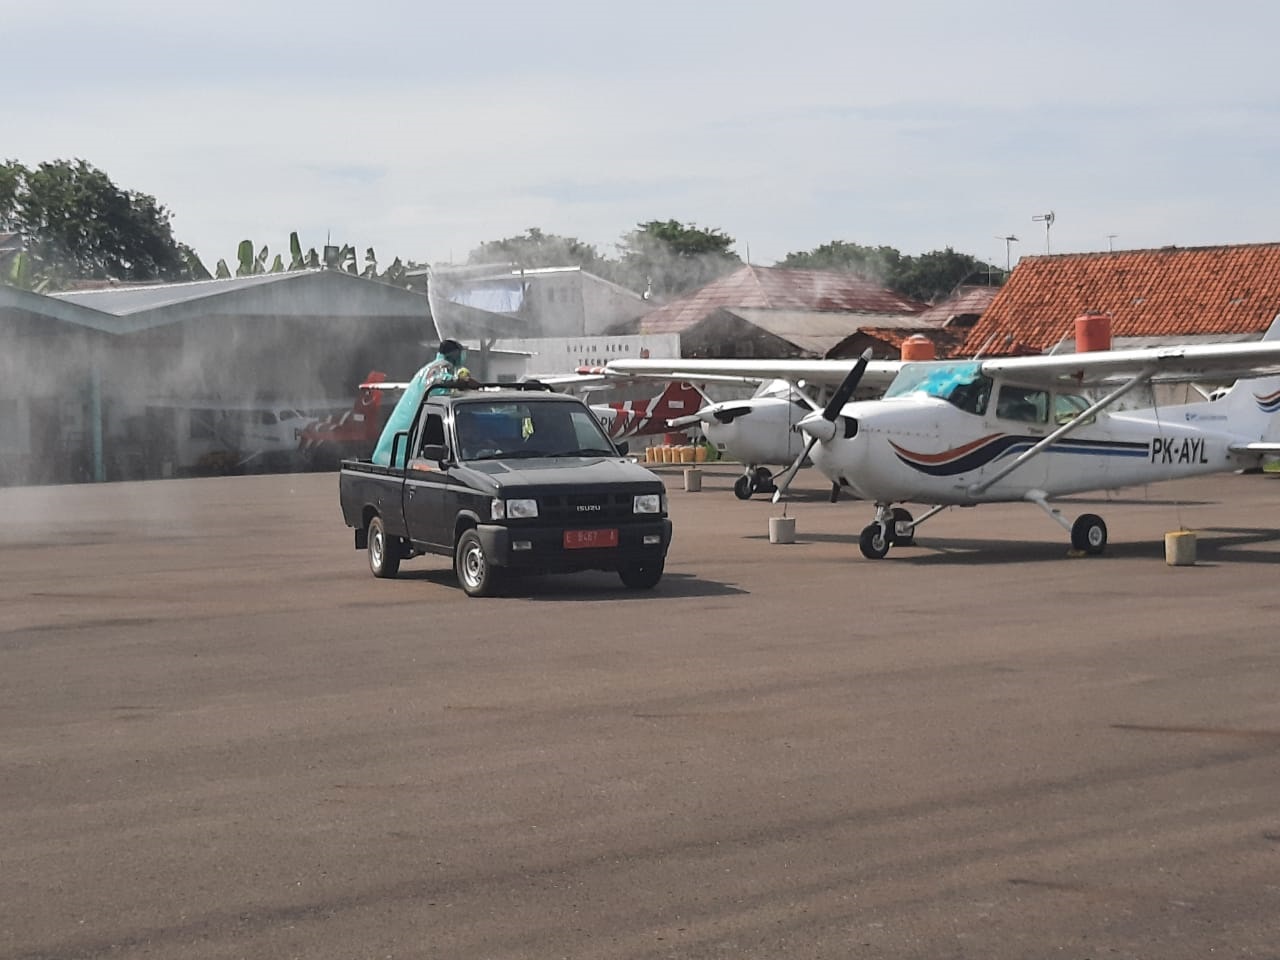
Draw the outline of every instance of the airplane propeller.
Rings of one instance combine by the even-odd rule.
[[[697,424],[709,424],[713,422],[727,424],[738,418],[753,413],[753,408],[748,405],[726,406],[715,404],[703,408],[695,413],[667,420],[667,425],[673,429],[679,429]]]
[[[798,429],[809,435],[810,439],[805,447],[789,468],[776,488],[772,500],[777,503],[788,488],[799,468],[819,440],[829,441],[836,436],[836,419],[844,406],[852,397],[872,356],[872,351],[869,347],[846,376],[821,412],[808,415],[797,424]]]

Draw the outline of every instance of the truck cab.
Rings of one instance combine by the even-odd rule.
[[[397,434],[390,468],[364,461],[344,461],[340,475],[340,496],[345,522],[355,530],[355,546],[368,551],[370,568],[376,577],[395,576],[401,560],[425,554],[451,556],[462,588],[472,597],[494,593],[505,576],[522,573],[564,573],[590,569],[615,570],[625,586],[637,589],[653,588],[661,579],[671,535],[665,488],[656,474],[626,459],[605,433],[591,410],[581,400],[532,385],[460,390],[425,397],[411,430]]]

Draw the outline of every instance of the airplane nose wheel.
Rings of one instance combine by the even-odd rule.
[[[869,559],[882,559],[887,555],[890,545],[890,539],[886,534],[884,526],[878,522],[873,522],[863,529],[860,536],[860,548],[863,555]]]
[[[1071,540],[1073,548],[1090,555],[1099,555],[1104,551],[1107,541],[1107,529],[1105,524],[1099,516],[1088,514],[1084,514],[1076,519],[1071,530]]]
[[[772,493],[776,489],[772,475],[768,469],[760,467],[751,472],[743,475],[734,483],[734,492],[737,499],[748,500],[757,492]]]

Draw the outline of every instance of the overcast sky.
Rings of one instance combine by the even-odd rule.
[[[1053,252],[1280,241],[1280,83],[1275,50],[1280,8],[1259,2],[910,2],[831,0],[588,2],[576,0],[439,4],[430,0],[178,3],[143,0],[0,0],[7,93],[0,105],[0,156],[26,163],[82,157],[123,188],[153,195],[174,214],[173,231],[211,266],[246,238],[286,254],[291,229],[310,247],[332,241],[376,249],[380,260],[463,261],[476,245],[538,228],[594,244],[605,256],[640,221],[674,219],[731,235],[738,255],[763,265],[834,240],[892,246],[909,255],[949,247],[1002,265],[1010,233],[1013,259],[1046,251],[1045,213],[1056,214],[1048,239]]]

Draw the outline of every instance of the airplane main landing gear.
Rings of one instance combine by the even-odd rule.
[[[1069,524],[1060,511],[1050,504],[1046,495],[1039,491],[1032,491],[1026,495],[1026,499],[1041,507],[1052,519],[1070,532],[1072,549],[1084,554],[1095,556],[1104,553],[1108,538],[1107,528],[1101,517],[1093,514],[1082,514],[1074,522]]]
[[[1077,518],[1071,529],[1071,540],[1073,549],[1078,550],[1090,555],[1099,555],[1104,551],[1107,541],[1107,527],[1101,518],[1092,514],[1084,514]]]
[[[756,493],[773,493],[776,488],[774,484],[772,475],[769,470],[763,467],[756,467],[754,470],[750,469],[735,482],[734,487],[735,496],[742,500],[748,500]]]

